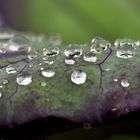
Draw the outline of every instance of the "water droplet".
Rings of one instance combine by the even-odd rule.
[[[121,79],[121,85],[124,87],[129,87],[130,84],[127,79],[123,79],[122,81]]]
[[[135,56],[135,49],[130,45],[125,45],[127,44],[120,46],[118,46],[118,48],[116,52],[117,57],[126,59],[129,58],[133,58],[131,57]]]
[[[100,37],[96,37],[92,39],[91,53],[92,52],[97,53],[101,53],[102,51],[106,51],[109,46],[110,48],[111,44],[109,42]]]
[[[3,87],[3,85],[0,85],[1,90]]]
[[[106,68],[105,71],[108,71],[106,72],[110,71],[110,68]]]
[[[74,59],[70,57],[66,57],[65,59],[65,63],[69,65],[71,65],[75,64],[75,60]]]
[[[24,72],[26,73],[24,73],[17,75],[16,81],[18,84],[19,85],[29,85],[32,81],[32,76],[28,73]]]
[[[4,80],[3,82],[4,86],[6,84],[8,84],[8,80]]]
[[[51,57],[53,57],[59,54],[59,49],[60,48],[56,47],[51,46],[51,47],[44,48],[43,51],[44,56]]]
[[[78,58],[79,57],[82,55],[82,49],[80,45],[75,44],[71,44],[69,45],[68,45],[64,52],[65,56],[68,57]]]
[[[50,69],[46,70],[44,70],[41,72],[43,77],[45,77],[49,78],[54,76],[55,75],[55,71],[54,71]]]
[[[11,65],[8,65],[6,68],[6,72],[9,74],[13,74],[17,72],[15,68]]]
[[[44,87],[47,85],[46,82],[41,82],[41,86]]]
[[[40,69],[41,71],[45,69],[43,68],[42,66]]]
[[[114,82],[118,82],[118,79],[116,78],[113,79]]]
[[[95,53],[90,52],[86,54],[85,53],[83,57],[84,61],[89,62],[93,62],[93,63],[97,61],[97,58]]]
[[[71,74],[71,81],[76,84],[78,85],[83,84],[85,83],[87,78],[87,74],[84,72],[80,70],[76,70],[72,72],[74,73]]]

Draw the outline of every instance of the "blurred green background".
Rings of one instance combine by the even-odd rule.
[[[87,1],[81,0],[2,0],[5,13],[7,22],[12,26],[18,29],[23,30],[33,31],[39,33],[44,33],[48,35],[59,33],[62,37],[64,43],[89,43],[93,36],[101,36],[107,39],[112,41],[117,38],[123,37],[127,37],[135,39],[140,39],[140,0],[85,0]]]
[[[134,39],[140,39],[140,0],[79,0],[0,0],[0,12],[7,24],[14,28],[18,30],[27,31],[31,31],[37,33],[44,33],[49,36],[57,33],[60,34],[63,40],[64,44],[73,43],[90,43],[92,37],[97,36],[101,36],[111,41],[115,40],[117,38],[121,38],[126,37]],[[106,138],[101,138],[102,134],[106,128],[104,129],[92,129],[88,131],[82,128],[75,130],[59,134],[54,135],[50,137],[50,140],[65,139],[72,139],[76,138],[76,139],[80,138],[81,140],[86,139],[93,139],[114,140],[137,140],[140,138],[134,134],[135,135],[121,134],[121,135],[116,132],[116,135],[110,135]],[[114,125],[114,127],[120,127]]]

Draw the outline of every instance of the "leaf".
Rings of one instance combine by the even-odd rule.
[[[14,33],[14,37],[10,38],[10,41],[5,40],[1,41],[3,44],[8,43],[8,47],[5,47],[6,51],[0,53],[0,91],[1,95],[0,102],[0,128],[13,128],[17,126],[25,124],[34,120],[52,118],[57,118],[68,121],[74,127],[84,124],[94,125],[103,123],[107,121],[115,120],[124,115],[132,113],[140,108],[139,82],[140,74],[139,70],[140,66],[139,59],[140,58],[139,54],[140,48],[136,44],[130,45],[130,41],[126,40],[124,46],[130,47],[134,50],[132,58],[123,58],[116,55],[121,46],[107,46],[107,49],[102,51],[101,53],[97,53],[97,62],[93,63],[84,61],[83,56],[90,51],[88,46],[82,45],[77,45],[83,48],[83,54],[79,58],[75,58],[76,63],[72,65],[66,65],[64,51],[61,44],[60,46],[59,44],[60,52],[57,56],[54,52],[49,52],[49,56],[45,56],[42,51],[45,46],[48,50],[53,48],[53,44],[50,48],[49,40],[42,35],[36,36],[32,34]],[[87,77],[86,81],[81,84],[74,83],[71,79],[71,75],[75,70],[86,73]],[[46,70],[52,70],[56,73],[52,76],[42,75],[42,71]],[[18,47],[18,51],[14,51],[7,48],[11,45]],[[131,51],[126,49],[123,55],[130,56]],[[103,38],[97,46],[98,48],[98,45],[102,48],[104,41]],[[55,62],[52,64],[47,64],[50,60]],[[4,49],[1,44],[0,50]],[[74,53],[72,57],[74,57]]]

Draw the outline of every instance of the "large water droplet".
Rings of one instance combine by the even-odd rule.
[[[87,74],[84,72],[80,70],[76,70],[72,72],[74,73],[71,74],[71,81],[76,84],[78,85],[83,84],[85,83],[87,78]]]
[[[69,65],[71,65],[75,64],[75,60],[74,59],[70,57],[66,57],[65,59],[65,63]]]
[[[93,62],[93,63],[97,61],[97,58],[95,53],[90,52],[86,54],[85,53],[83,57],[84,61],[89,62]]]
[[[32,81],[32,76],[28,73],[23,73],[18,75],[17,76],[16,81],[18,84],[19,85],[29,85]]]
[[[82,49],[80,45],[75,44],[71,44],[69,45],[68,45],[64,52],[65,56],[68,57],[78,58],[79,57],[82,55]]]
[[[132,45],[124,44],[126,45],[118,46],[116,53],[117,57],[127,59],[127,58],[131,58],[135,56],[135,50],[133,46]]]
[[[130,84],[127,79],[123,79],[122,81],[121,79],[121,85],[124,87],[129,87]]]
[[[91,53],[92,52],[97,53],[101,53],[102,51],[106,51],[109,46],[110,48],[111,44],[109,42],[100,37],[96,37],[92,39]]]
[[[55,75],[55,71],[54,71],[50,69],[46,70],[44,70],[41,72],[43,77],[45,77],[49,78],[54,76]]]
[[[44,48],[43,51],[44,56],[51,57],[53,57],[59,54],[59,49],[60,48],[56,47],[51,46],[51,47]]]
[[[8,65],[6,68],[6,72],[9,74],[13,74],[17,72],[15,68],[11,65]]]

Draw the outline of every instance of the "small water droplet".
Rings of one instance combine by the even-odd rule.
[[[90,52],[86,54],[85,53],[83,57],[84,61],[89,62],[93,62],[93,63],[97,61],[97,58],[95,53]]]
[[[44,56],[51,57],[53,57],[59,54],[59,49],[60,48],[56,47],[51,46],[51,47],[44,48],[43,51]]]
[[[65,59],[65,63],[69,65],[71,65],[75,64],[75,60],[74,59],[70,57],[66,57]]]
[[[96,37],[92,39],[91,53],[92,52],[97,53],[101,53],[102,51],[106,51],[109,46],[110,48],[111,44],[109,42],[100,37]]]
[[[13,74],[17,72],[15,68],[11,65],[8,65],[6,68],[6,72],[9,74]]]
[[[130,84],[127,79],[123,79],[122,81],[121,79],[121,85],[124,87],[129,87]]]
[[[3,82],[4,86],[6,84],[8,84],[8,80],[4,80]]]
[[[127,44],[120,46],[119,45],[117,50],[116,53],[117,57],[127,59],[127,58],[131,58],[135,56],[135,49],[130,45],[125,45]]]
[[[26,73],[22,73],[18,75],[17,76],[16,81],[18,84],[19,85],[29,85],[32,81],[32,77],[29,73],[25,72]]]
[[[75,44],[71,44],[69,45],[68,45],[64,52],[65,56],[68,57],[78,58],[79,57],[82,55],[82,49],[80,45]]]
[[[76,84],[78,85],[83,84],[85,83],[87,78],[87,74],[84,72],[80,70],[76,70],[72,72],[74,73],[71,74],[71,81]]]
[[[106,72],[110,71],[110,68],[106,68],[105,71],[108,71]]]
[[[46,70],[44,70],[41,72],[43,77],[45,77],[49,78],[54,76],[55,75],[55,71],[54,71],[50,69]]]
[[[41,82],[41,86],[44,87],[47,85],[46,82]]]
[[[118,82],[118,79],[116,78],[113,79],[114,82]]]

